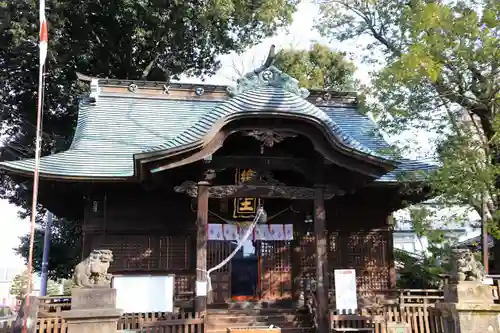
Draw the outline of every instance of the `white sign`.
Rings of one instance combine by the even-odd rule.
[[[207,285],[208,287],[207,281],[196,281],[195,286],[196,292],[196,296],[207,296]]]
[[[347,313],[351,312],[354,313],[357,309],[358,306],[357,301],[356,274],[354,269],[340,269],[334,271],[335,285],[336,305],[336,309],[342,313]]]
[[[140,276],[114,276],[112,285],[117,291],[116,305],[118,309],[122,309],[126,313],[151,312],[173,312],[174,280],[174,275],[162,276],[155,276],[144,275]]]

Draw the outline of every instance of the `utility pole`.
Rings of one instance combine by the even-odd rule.
[[[49,253],[51,241],[51,230],[53,215],[51,212],[48,212],[47,217],[45,231],[44,235],[43,256],[42,261],[41,284],[40,296],[46,296],[47,292],[48,274],[48,267]]]
[[[485,269],[486,274],[489,274],[489,240],[487,228],[487,215],[486,213],[487,209],[486,205],[486,201],[484,193],[481,198],[481,239],[482,257],[483,265]]]

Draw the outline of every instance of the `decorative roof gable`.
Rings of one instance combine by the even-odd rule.
[[[283,72],[274,66],[271,66],[266,68],[262,68],[246,74],[237,80],[237,85],[234,87],[228,87],[228,94],[232,97],[244,92],[264,87],[271,87],[280,88],[296,95],[304,99],[308,97],[310,93],[307,89],[300,87],[298,80]]]

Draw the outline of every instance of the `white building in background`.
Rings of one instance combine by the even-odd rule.
[[[22,267],[0,267],[0,304],[14,306],[16,301],[14,297],[10,293],[10,289],[12,282],[14,278],[17,274],[22,273],[25,268],[21,266]]]
[[[393,233],[393,240],[394,248],[406,251],[406,252],[414,254],[420,254],[428,252],[429,242],[426,236],[419,237],[415,231],[411,229],[404,230],[400,229],[401,230],[395,229]],[[441,232],[443,232],[445,239],[453,243],[457,243],[465,240],[469,238],[469,233],[467,229],[463,228],[464,229],[440,229]]]
[[[26,267],[22,266],[0,266],[0,304],[15,307],[16,301],[16,297],[10,294],[10,289],[13,281],[16,276],[26,270]],[[33,290],[32,294],[38,296],[40,292],[40,284],[41,280],[38,275],[34,275],[33,280]]]
[[[433,230],[438,230],[442,232],[446,242],[457,244],[480,234],[480,230],[476,228],[477,223],[480,219],[477,213],[465,207],[456,207],[443,209],[439,207],[433,207],[430,201],[424,204],[428,210],[432,212],[430,219]],[[413,228],[411,221],[411,215],[408,209],[403,209],[393,214],[395,222],[393,236],[393,243],[395,248],[414,254],[421,254],[428,253],[429,241],[426,236],[419,237]]]

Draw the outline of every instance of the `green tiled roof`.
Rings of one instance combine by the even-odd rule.
[[[95,178],[122,178],[134,176],[134,154],[142,152],[152,146],[158,145],[170,139],[174,138],[195,123],[202,115],[207,113],[222,101],[195,101],[163,99],[124,95],[102,94],[95,106],[87,100],[81,101],[77,126],[72,144],[67,151],[48,156],[42,157],[40,167],[40,174],[48,176],[82,177]],[[34,166],[34,159],[24,159],[22,160],[1,162],[0,166],[17,171],[32,173]]]
[[[263,112],[279,114],[292,112],[302,116],[309,117],[327,126],[334,136],[347,147],[370,155],[392,159],[394,157],[381,155],[380,151],[390,147],[378,133],[374,123],[368,118],[357,111],[355,107],[346,105],[315,106],[293,91],[271,84],[243,90],[229,100],[212,100],[202,99],[178,100],[160,97],[152,97],[136,94],[101,93],[95,103],[86,99],[81,102],[78,122],[72,145],[67,151],[41,158],[40,175],[46,177],[91,178],[125,178],[134,177],[134,154],[167,149],[194,142],[202,138],[217,120],[240,113],[253,113],[257,116]],[[433,169],[434,166],[418,161],[396,160],[400,163],[397,169],[379,179],[384,182],[395,182],[399,173],[412,171]],[[19,173],[32,173],[34,168],[34,159],[1,162],[0,167]]]
[[[377,151],[362,144],[350,134],[346,132],[329,116],[320,108],[314,105],[301,97],[280,88],[269,86],[264,86],[248,91],[246,91],[223,103],[220,103],[211,110],[203,115],[194,125],[189,127],[179,135],[172,138],[159,145],[145,150],[145,152],[150,152],[162,150],[171,149],[198,141],[203,139],[217,121],[226,118],[240,114],[262,114],[267,113],[279,115],[282,114],[294,114],[298,116],[303,116],[314,120],[327,126],[333,135],[342,143],[347,147],[377,157],[387,158],[387,156],[383,156]]]

